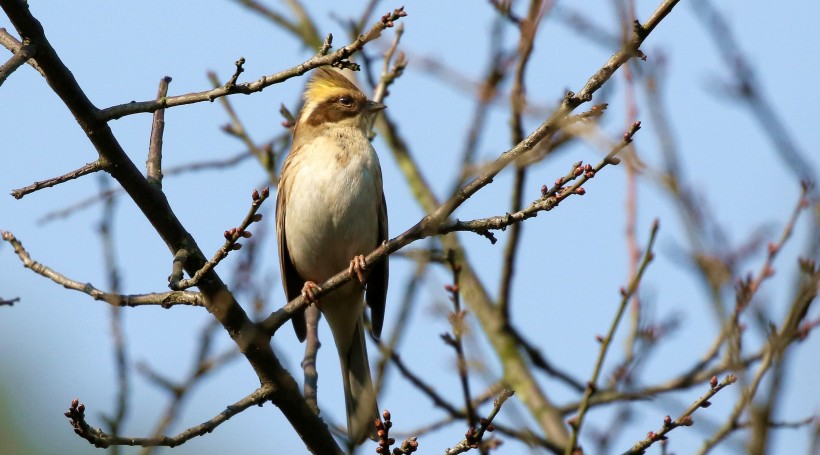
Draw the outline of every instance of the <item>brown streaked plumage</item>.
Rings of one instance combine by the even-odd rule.
[[[313,294],[318,285],[348,266],[359,278],[332,292],[316,303],[330,326],[338,352],[344,380],[349,438],[358,444],[367,436],[376,438],[374,422],[379,418],[367,357],[362,318],[363,300],[371,308],[372,334],[379,338],[383,322],[388,278],[387,259],[371,266],[364,264],[363,256],[387,239],[387,217],[380,165],[367,135],[373,116],[385,106],[368,100],[358,88],[338,72],[327,68],[319,68],[308,84],[304,96],[305,102],[294,129],[291,151],[282,168],[277,199],[277,233],[282,281],[289,301],[301,294],[314,301]],[[306,334],[304,314],[292,317],[298,339],[304,341]]]

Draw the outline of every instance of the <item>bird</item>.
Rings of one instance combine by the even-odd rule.
[[[288,301],[302,295],[317,306],[328,323],[337,349],[343,378],[349,442],[360,444],[368,437],[377,441],[376,424],[379,414],[367,356],[363,318],[364,302],[370,307],[371,332],[378,340],[383,324],[388,282],[388,259],[367,265],[364,256],[387,240],[388,219],[379,159],[367,135],[375,117],[386,105],[368,99],[364,93],[341,73],[328,67],[319,67],[306,85],[303,105],[294,127],[290,152],[282,166],[277,194],[276,215],[277,238],[282,282]],[[319,284],[346,268],[356,277],[318,300],[314,296]],[[307,337],[304,312],[292,316],[295,332],[301,342]]]

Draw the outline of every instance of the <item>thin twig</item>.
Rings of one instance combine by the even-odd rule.
[[[488,238],[493,243],[497,242],[490,230],[502,230],[509,226],[536,216],[541,212],[552,210],[562,201],[572,195],[582,195],[586,193],[582,186],[606,166],[619,164],[620,160],[617,156],[623,148],[630,144],[634,135],[640,128],[640,122],[636,122],[628,132],[624,134],[622,141],[614,147],[610,153],[595,166],[587,165],[583,166],[580,162],[574,164],[570,172],[563,177],[558,179],[551,188],[542,187],[542,196],[527,207],[514,213],[508,213],[502,216],[497,216],[467,221],[452,220],[439,227],[437,233],[442,234],[451,232],[464,231],[474,232]],[[575,182],[571,187],[565,187],[569,182]]]
[[[11,195],[17,199],[20,199],[26,195],[45,188],[51,187],[104,169],[105,166],[101,160],[98,160],[91,163],[89,163],[73,171],[57,177],[41,181],[36,182],[33,184],[22,188],[16,189],[11,192]]]
[[[119,306],[110,306],[110,323],[111,337],[114,353],[117,391],[114,411],[110,417],[105,417],[112,435],[118,435],[128,414],[130,389],[130,374],[128,354],[123,325],[123,308]],[[120,294],[121,284],[119,269],[117,264],[116,245],[113,237],[116,199],[113,195],[105,201],[99,227],[99,232],[104,255],[104,262],[108,278],[108,288],[115,294]],[[100,173],[99,178],[101,191],[105,192],[110,186],[109,176]],[[118,455],[120,452],[118,446],[111,449],[112,455]]]
[[[235,137],[240,139],[245,146],[258,161],[262,167],[267,173],[271,184],[276,185],[278,182],[278,176],[276,170],[276,157],[269,147],[260,147],[253,141],[243,123],[234,109],[228,97],[221,97],[220,101],[230,119],[230,123],[226,125],[222,128],[225,132]],[[209,71],[207,76],[215,88],[222,86],[215,72]]]
[[[161,437],[175,421],[181,412],[181,407],[184,400],[189,397],[195,386],[205,378],[207,374],[213,372],[239,356],[239,351],[231,347],[216,355],[211,354],[212,347],[214,338],[219,334],[220,325],[214,321],[210,322],[202,329],[195,359],[185,379],[180,382],[176,382],[159,374],[144,363],[138,364],[138,371],[151,382],[167,392],[171,397],[160,418],[153,430],[149,439],[156,439]],[[140,455],[150,455],[157,446],[146,446],[140,451]]]
[[[652,226],[649,240],[639,267],[627,287],[621,291],[622,297],[617,311],[606,336],[599,340],[601,344],[593,373],[589,381],[578,409],[578,414],[569,421],[572,428],[571,437],[571,442],[565,449],[565,455],[571,455],[578,447],[578,439],[589,404],[589,400],[596,391],[599,377],[603,368],[603,363],[617,328],[620,324],[623,314],[630,299],[638,290],[641,280],[646,269],[654,257],[653,249],[659,227],[657,219]]]
[[[69,411],[65,414],[77,434],[96,447],[105,448],[115,445],[140,446],[161,446],[176,447],[197,436],[202,436],[211,432],[217,427],[239,413],[253,406],[260,405],[264,403],[274,391],[274,387],[270,385],[264,385],[251,394],[239,401],[226,407],[224,411],[202,424],[189,428],[175,436],[163,436],[148,438],[115,436],[110,435],[98,428],[92,427],[85,420],[85,406],[76,399],[72,401]]]
[[[656,432],[650,431],[645,439],[638,442],[631,448],[623,453],[623,455],[633,455],[644,454],[647,448],[656,442],[661,441],[666,439],[666,434],[681,426],[690,426],[694,423],[691,416],[700,408],[708,408],[711,404],[708,400],[727,386],[735,383],[737,379],[736,375],[729,374],[719,384],[716,377],[712,377],[710,390],[698,399],[677,418],[673,421],[668,414],[664,419],[662,428]]]
[[[470,428],[475,428],[478,418],[476,411],[472,405],[469,383],[469,373],[467,361],[464,354],[462,339],[467,327],[466,319],[467,313],[461,309],[460,295],[459,290],[459,273],[461,269],[460,265],[456,260],[452,251],[449,251],[447,257],[453,276],[453,284],[444,287],[450,295],[450,298],[453,303],[454,310],[448,317],[453,333],[452,337],[446,333],[442,335],[442,339],[455,350],[457,358],[457,367],[467,414],[467,423]]]
[[[225,159],[222,159],[194,162],[166,168],[163,173],[165,177],[204,170],[215,169],[222,169],[237,165],[241,163],[246,159],[252,156],[248,151],[243,151]],[[44,224],[54,220],[69,216],[78,211],[89,207],[97,203],[105,200],[112,195],[124,192],[123,187],[115,187],[83,199],[67,207],[47,213],[37,220],[38,223]]]
[[[174,270],[169,279],[169,287],[174,290],[183,290],[197,285],[203,276],[218,265],[222,260],[228,256],[229,252],[240,249],[242,245],[237,241],[243,238],[249,238],[252,234],[246,229],[253,223],[262,220],[262,215],[257,212],[262,203],[269,197],[270,191],[267,186],[260,192],[255,189],[252,195],[253,202],[250,209],[242,222],[238,227],[225,231],[224,236],[226,240],[222,247],[219,248],[210,261],[194,273],[192,277],[188,279],[182,279],[182,272],[181,265],[187,260],[185,250],[180,250],[174,260]]]
[[[479,428],[470,428],[462,441],[445,451],[445,455],[453,455],[466,452],[472,449],[488,443],[488,441],[483,441],[483,437],[486,431],[492,432],[496,429],[492,422],[497,415],[506,400],[515,393],[509,389],[505,389],[494,402],[494,406],[488,417],[481,419]]]
[[[157,293],[129,295],[113,294],[97,289],[89,283],[82,283],[71,279],[38,262],[33,261],[18,239],[11,232],[2,231],[2,239],[10,243],[25,267],[39,274],[66,288],[87,294],[96,300],[100,300],[115,306],[127,306],[132,307],[150,305],[157,305],[167,308],[176,305],[205,306],[204,298],[200,293],[185,291],[176,291]]]
[[[11,299],[6,299],[0,298],[0,306],[12,306],[16,303],[20,302],[20,297],[16,297]]]
[[[29,42],[25,40],[22,45],[17,51],[16,50],[10,59],[0,67],[0,86],[2,86],[5,81],[11,73],[12,73],[25,63],[36,52],[36,47]]]
[[[547,4],[541,0],[531,0],[529,5],[527,18],[518,22],[520,34],[518,46],[518,58],[513,79],[513,85],[510,96],[511,116],[511,144],[516,144],[523,140],[525,135],[523,124],[523,113],[526,103],[526,92],[524,79],[527,67],[534,48],[534,40],[546,10]],[[499,288],[498,304],[503,318],[508,322],[510,317],[509,308],[513,277],[523,228],[522,223],[516,223],[511,226],[503,254],[501,277]],[[523,192],[528,168],[520,160],[515,163],[515,171],[513,179],[511,199],[511,212],[517,212],[522,209],[524,202]]]
[[[330,65],[349,67],[356,67],[348,58],[358,52],[368,43],[378,38],[384,30],[393,26],[393,22],[407,15],[401,7],[392,12],[387,14],[368,31],[349,44],[329,54],[318,53],[311,58],[300,64],[289,69],[270,75],[262,77],[253,82],[238,84],[227,84],[215,89],[165,98],[159,102],[155,100],[139,102],[131,102],[106,108],[99,111],[98,116],[101,121],[118,119],[124,116],[155,111],[162,108],[167,108],[201,102],[210,102],[221,97],[236,94],[249,94],[261,91],[267,87],[301,75],[319,66]]]
[[[305,11],[298,2],[292,0],[287,2],[291,9],[296,15],[298,21],[291,20],[280,13],[254,0],[233,0],[256,12],[261,16],[271,21],[299,38],[313,49],[317,49],[321,44],[322,41],[313,23]]]
[[[377,102],[383,102],[388,94],[388,88],[397,78],[401,76],[408,62],[403,52],[399,52],[397,56],[395,54],[404,31],[404,24],[401,23],[396,27],[394,39],[389,49],[385,52],[383,66],[379,81],[373,92],[373,100]],[[394,55],[396,57],[394,62]]]
[[[724,424],[710,438],[705,441],[699,453],[704,454],[736,429],[741,414],[752,402],[764,377],[773,364],[780,362],[785,351],[790,344],[800,339],[801,331],[800,326],[807,313],[810,306],[817,296],[820,285],[820,269],[813,260],[801,259],[799,263],[802,274],[800,286],[787,314],[779,330],[772,324],[772,331],[764,348],[763,358],[755,373],[750,384],[744,388],[738,401]]]
[[[161,189],[163,176],[161,167],[162,163],[162,145],[165,122],[165,109],[159,109],[153,113],[152,127],[149,144],[149,149],[146,164],[146,177],[149,182]],[[160,102],[167,97],[168,87],[172,79],[168,76],[160,80],[157,96],[157,101]]]

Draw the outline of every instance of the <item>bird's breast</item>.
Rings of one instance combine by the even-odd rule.
[[[303,144],[291,168],[294,172],[288,193],[285,222],[286,239],[292,261],[303,278],[317,282],[321,282],[348,266],[351,259],[356,255],[367,253],[378,245],[378,215],[382,194],[380,170],[378,160],[368,140],[360,134],[338,134],[330,133]]]

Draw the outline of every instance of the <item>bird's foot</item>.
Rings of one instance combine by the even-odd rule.
[[[349,268],[349,272],[351,275],[355,274],[361,284],[365,285],[367,264],[364,255],[358,255],[351,260]]]
[[[306,281],[301,291],[301,295],[306,299],[312,304],[318,303],[318,299],[315,297],[315,293],[321,291],[321,288],[314,282],[310,281]]]

